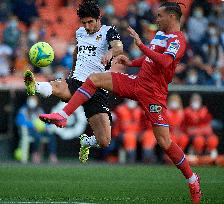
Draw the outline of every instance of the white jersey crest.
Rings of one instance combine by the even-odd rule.
[[[73,73],[72,77],[84,82],[89,75],[93,73],[105,72],[105,67],[101,62],[102,57],[105,55],[108,50],[109,46],[107,39],[107,31],[113,27],[109,26],[103,25],[98,32],[97,32],[93,34],[88,34],[85,29],[84,27],[80,27],[76,32],[77,48],[78,53],[77,54],[77,58],[75,71]]]

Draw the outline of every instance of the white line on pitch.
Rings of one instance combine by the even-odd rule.
[[[0,204],[2,203],[3,204],[46,204],[44,203],[48,204],[46,203],[51,204],[94,204],[92,203],[76,202],[61,202],[57,201],[59,202],[47,201],[42,201],[30,202],[32,201],[27,202],[23,201],[25,202],[20,201],[22,202],[14,201],[0,201]]]

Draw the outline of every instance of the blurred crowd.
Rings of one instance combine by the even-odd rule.
[[[23,71],[28,68],[32,68],[28,59],[28,53],[29,49],[35,42],[42,41],[47,41],[53,46],[56,56],[54,63],[49,68],[43,69],[33,68],[36,73],[40,73],[50,80],[57,78],[61,78],[66,77],[72,66],[72,53],[74,49],[74,34],[76,29],[80,26],[78,17],[76,15],[76,8],[81,1],[73,0],[19,0],[15,1],[9,0],[1,0],[0,6],[0,79],[5,76],[21,76]],[[186,6],[181,5],[184,15],[182,19],[182,30],[185,32],[187,40],[187,50],[182,62],[178,65],[173,83],[175,84],[206,85],[213,85],[220,86],[224,85],[224,2],[219,0],[191,0],[187,1],[182,1]],[[163,0],[128,0],[124,1],[112,0],[99,0],[98,2],[102,10],[102,24],[115,25],[121,35],[125,52],[132,58],[137,58],[142,54],[139,49],[135,46],[132,39],[126,31],[126,27],[130,25],[137,31],[145,44],[149,44],[157,28],[155,24],[155,20],[156,10]],[[137,72],[133,68],[132,72]]]
[[[44,80],[52,80],[66,77],[72,67],[74,44],[74,32],[80,26],[78,17],[76,15],[76,9],[82,0],[0,0],[0,83],[12,82],[11,77],[16,77],[23,82],[23,73],[27,68],[31,69],[39,76],[44,77]],[[178,66],[172,83],[184,85],[213,85],[218,87],[224,85],[224,2],[220,0],[179,0],[187,6],[180,5],[184,14],[182,18],[182,28],[187,38],[187,48],[184,58]],[[193,93],[188,105],[185,109],[179,95],[175,94],[169,96],[168,105],[168,116],[170,121],[172,138],[190,157],[190,161],[200,163],[199,156],[208,155],[208,162],[214,161],[218,155],[217,148],[219,144],[219,137],[214,133],[213,118],[203,103],[201,96]],[[157,162],[162,160],[169,162],[166,158],[159,159],[156,142],[151,129],[144,121],[144,114],[135,101],[126,100],[113,110],[113,125],[112,134],[113,138],[110,146],[104,152],[104,156],[108,161],[135,162],[138,157],[144,162]],[[120,33],[125,52],[131,59],[140,57],[142,53],[136,46],[126,30],[128,24],[136,30],[145,44],[149,44],[157,29],[155,22],[156,10],[164,0],[99,0],[102,16],[102,24],[115,25]],[[43,111],[36,97],[29,97],[17,114],[16,121],[21,140],[15,152],[15,157],[21,161],[21,151],[25,136],[30,134],[33,143],[32,158],[33,163],[41,163],[41,142],[43,138],[47,138],[50,162],[57,162],[57,152],[55,136],[51,133],[49,128],[36,119],[38,114]],[[55,52],[55,60],[49,67],[42,69],[31,66],[28,57],[28,53],[31,46],[38,41],[45,41],[51,44]],[[133,75],[139,70],[134,68],[127,71]],[[20,128],[26,126],[27,134]]]
[[[28,162],[30,148],[32,153],[31,156],[31,161],[37,164],[41,162],[44,156],[44,152],[43,143],[48,143],[48,150],[49,160],[52,164],[57,162],[57,152],[56,135],[52,132],[51,125],[47,125],[38,118],[39,114],[45,113],[40,103],[38,96],[29,96],[18,112],[16,115],[15,122],[18,130],[19,138],[19,143],[14,155],[16,159],[23,162]]]
[[[188,106],[183,107],[183,102],[180,95],[173,93],[168,98],[168,108],[167,112],[170,128],[171,138],[179,145],[189,158],[189,162],[194,165],[207,164],[214,164],[218,158],[218,152],[219,138],[215,133],[220,127],[213,125],[217,122],[204,104],[201,96],[197,93],[193,93],[190,98]],[[132,163],[139,161],[146,163],[170,162],[166,155],[159,155],[157,150],[158,146],[154,137],[151,125],[145,123],[145,117],[144,113],[136,102],[128,99],[126,99],[123,103],[117,106],[113,111],[112,140],[111,144],[105,153],[106,155],[106,159],[111,162],[125,162]]]

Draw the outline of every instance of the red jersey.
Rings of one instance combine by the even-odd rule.
[[[127,98],[138,101],[140,105],[145,112],[146,116],[148,120],[153,125],[157,125],[167,127],[169,126],[169,124],[166,112],[166,102],[168,91],[168,85],[172,80],[177,65],[184,54],[186,46],[186,42],[183,33],[179,31],[167,34],[159,31],[151,42],[149,48],[143,44],[139,45],[140,50],[146,55],[138,59],[133,60],[131,66],[136,66],[141,67],[139,72],[137,76],[133,76],[127,75],[120,73],[112,73],[113,88],[113,92],[119,96]]]
[[[206,106],[202,106],[201,108],[197,110],[193,110],[191,107],[187,107],[185,110],[185,121],[184,119],[185,131],[186,131],[188,135],[208,135],[206,136],[213,134],[213,132],[211,124],[212,117],[208,110]]]
[[[181,128],[182,124],[183,126],[184,116],[184,111],[183,109],[173,110],[168,109],[167,111],[167,115],[169,122],[171,130],[173,128]]]
[[[141,58],[133,61],[139,60],[139,64],[141,67],[137,77],[140,85],[142,87],[147,91],[147,95],[162,101],[166,100],[168,92],[168,85],[172,80],[175,73],[175,69],[177,65],[180,61],[184,54],[186,47],[186,41],[183,32],[179,31],[167,34],[161,31],[158,31],[153,39],[150,44],[149,49],[162,54],[166,54],[171,55],[174,59],[173,63],[168,67],[164,68],[164,67],[157,63],[156,63],[147,56],[146,55]],[[142,49],[143,43],[140,47],[141,51]]]
[[[185,108],[184,113],[185,111],[185,125],[188,127],[199,127],[197,128],[203,127],[203,126],[211,123],[212,117],[208,110],[206,106],[202,106],[199,110],[194,110],[190,107]]]

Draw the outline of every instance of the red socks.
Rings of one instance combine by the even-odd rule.
[[[184,152],[182,150],[176,143],[172,142],[170,146],[165,152],[177,167],[177,168],[181,170],[181,171],[187,180],[188,179],[193,175],[193,173],[187,160],[186,160]]]
[[[71,99],[69,100],[68,104],[64,107],[63,111],[69,116],[80,106],[91,98],[95,93],[97,89],[97,88],[89,78],[87,78],[87,80],[83,83],[81,87],[77,89],[77,90],[73,95]]]

